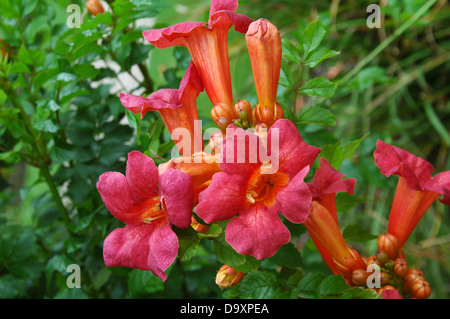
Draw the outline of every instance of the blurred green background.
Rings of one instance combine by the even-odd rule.
[[[164,283],[149,272],[124,268],[106,268],[102,256],[102,242],[109,232],[122,225],[105,208],[95,186],[99,176],[106,171],[124,171],[126,155],[130,150],[139,150],[155,158],[157,164],[167,159],[167,153],[173,145],[157,114],[148,113],[142,121],[124,110],[118,98],[119,93],[148,94],[162,87],[178,88],[180,80],[190,60],[187,50],[180,47],[159,50],[143,40],[142,31],[171,25],[184,21],[207,21],[210,0],[186,1],[110,1],[109,14],[93,16],[87,12],[84,1],[28,0],[0,0],[0,46],[10,55],[9,81],[2,80],[0,98],[0,298],[212,298],[233,297],[233,291],[221,291],[213,280],[221,264],[216,260],[211,241],[201,240],[196,256],[187,262],[176,261],[170,268],[168,280]],[[291,116],[294,104],[298,113],[309,107],[320,106],[330,110],[336,119],[335,125],[300,124],[298,128],[307,142],[317,147],[364,138],[351,157],[343,161],[339,170],[358,180],[354,196],[338,196],[339,221],[341,228],[356,224],[375,235],[385,232],[397,177],[385,178],[374,164],[373,153],[377,138],[391,143],[431,162],[438,173],[450,169],[450,104],[449,100],[450,38],[450,9],[446,1],[430,1],[432,7],[408,22],[427,2],[420,0],[397,0],[371,1],[241,0],[237,11],[254,19],[266,18],[278,27],[282,37],[295,45],[306,26],[318,17],[328,31],[321,45],[341,53],[302,73],[302,79],[324,76],[339,86],[332,98],[297,95],[283,85],[279,86],[279,99],[287,116]],[[404,251],[409,266],[421,269],[432,288],[431,298],[450,298],[450,208],[436,201],[425,215],[406,244]],[[244,36],[230,29],[228,41],[234,98],[257,102]],[[304,229],[297,227],[294,236],[302,260],[300,269],[305,272],[330,273]],[[211,105],[204,92],[198,98],[199,115],[205,129],[213,125],[209,115]],[[66,11],[68,4],[79,4],[83,16],[80,28],[68,29],[66,22],[71,12]],[[368,28],[366,7],[374,2],[381,7],[381,28]],[[70,263],[81,267],[81,289],[68,289],[66,283]],[[376,240],[349,241],[363,256],[376,254]],[[277,262],[268,260],[262,265],[271,270]],[[20,107],[10,107],[11,95],[15,91],[13,98]]]

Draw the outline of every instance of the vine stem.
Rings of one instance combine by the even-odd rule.
[[[14,107],[20,110],[23,122],[31,137],[33,141],[30,144],[34,151],[37,156],[36,161],[37,166],[42,174],[47,184],[57,206],[64,223],[67,229],[70,230],[72,225],[68,212],[64,205],[54,182],[50,173],[47,162],[49,161],[48,153],[46,147],[38,138],[29,118],[29,117],[20,101],[17,96],[16,92],[12,88],[8,86],[5,90],[11,101]]]

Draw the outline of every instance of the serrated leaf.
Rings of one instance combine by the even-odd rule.
[[[346,283],[342,276],[343,275],[330,275],[323,280],[318,288],[317,292],[319,296],[329,295],[333,295],[341,293],[350,288]]]
[[[316,67],[320,63],[325,60],[333,57],[340,54],[340,51],[336,51],[325,48],[315,51],[311,52],[305,61],[305,65],[306,65],[312,68]]]
[[[288,88],[293,88],[293,83],[292,74],[289,63],[284,60],[282,60],[281,63],[281,69],[279,83],[281,85]]]
[[[344,229],[343,234],[343,236],[346,241],[362,242],[366,242],[377,238],[377,236],[370,233],[365,229],[358,225],[354,224],[350,225],[349,225]]]
[[[299,119],[296,123],[303,124],[316,124],[329,126],[334,127],[336,123],[336,118],[332,112],[327,109],[320,107],[311,107],[304,110],[300,115]]]
[[[337,89],[337,85],[336,84],[331,82],[327,79],[324,77],[317,77],[319,78],[315,78],[308,81],[300,88],[300,92],[304,93],[304,94],[323,97],[332,97],[335,93]]]
[[[276,277],[273,273],[266,271],[255,271],[245,276],[242,280],[239,287],[240,296],[241,298],[258,299],[273,299],[282,292],[281,287],[278,285]]]
[[[283,38],[282,43],[282,55],[288,60],[292,62],[300,64],[301,62],[300,55],[300,51],[296,48],[294,44],[293,44],[288,40]]]
[[[328,160],[333,167],[338,170],[345,159],[351,158],[363,139],[367,136],[367,134],[359,139],[347,142],[343,144],[340,142],[333,144],[324,145],[320,154],[320,156]]]
[[[301,279],[297,287],[299,294],[304,296],[307,297],[311,298],[315,296],[320,285],[323,280],[324,280],[325,276],[321,273],[308,273],[306,276]]]
[[[198,237],[196,232],[190,227],[186,229],[175,229],[178,237],[179,243],[178,255],[181,261],[188,261],[194,257],[197,253],[200,242],[200,238]]]
[[[225,241],[224,235],[223,235],[216,238],[214,238],[213,247],[214,254],[216,255],[217,260],[224,264],[231,266],[229,267],[234,267],[239,266],[244,264],[246,260],[245,256],[238,253]]]
[[[317,19],[308,25],[308,27],[304,30],[303,43],[304,52],[305,56],[308,56],[308,54],[319,46],[323,39],[327,31],[326,32],[325,28],[321,22]]]

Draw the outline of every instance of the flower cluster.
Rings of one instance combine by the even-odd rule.
[[[332,167],[326,159],[320,157],[320,165],[309,183],[304,181],[322,149],[306,144],[294,123],[284,118],[284,112],[276,100],[282,54],[280,34],[275,26],[265,19],[253,20],[236,12],[237,0],[212,0],[208,22],[184,22],[166,28],[144,31],[143,36],[148,42],[161,49],[179,45],[187,47],[192,59],[178,89],[160,89],[146,97],[127,94],[120,94],[121,103],[129,110],[142,116],[151,111],[159,113],[172,137],[181,156],[157,166],[151,158],[137,151],[129,153],[125,175],[115,172],[104,173],[99,179],[97,188],[108,210],[126,225],[108,235],[104,244],[104,259],[107,266],[122,266],[151,271],[163,280],[167,278],[166,270],[177,256],[178,238],[172,227],[185,228],[191,226],[199,232],[207,232],[209,228],[196,220],[196,215],[208,224],[220,221],[228,221],[225,231],[225,239],[237,253],[261,259],[273,256],[279,248],[291,240],[291,234],[282,219],[298,224],[303,223],[326,263],[334,274],[341,274],[349,286],[365,286],[369,275],[367,267],[374,262],[382,268],[382,285],[393,287],[385,296],[392,296],[392,291],[401,284],[417,298],[427,297],[429,286],[419,271],[409,270],[401,250],[410,234],[432,202],[443,194],[442,203],[450,204],[450,171],[431,177],[432,167],[429,163],[389,144],[379,141],[375,153],[375,162],[386,177],[396,173],[400,178],[390,217],[388,232],[379,236],[378,255],[366,258],[348,246],[339,229],[336,205],[336,192],[353,193],[357,180],[345,176]],[[227,44],[228,31],[233,26],[236,31],[244,34],[251,62],[258,102],[254,107],[247,101],[233,99]],[[196,104],[197,97],[204,89],[211,102],[211,116],[218,128],[208,142],[209,150],[204,146]],[[221,289],[235,284],[246,275],[224,265],[218,273],[216,280]]]

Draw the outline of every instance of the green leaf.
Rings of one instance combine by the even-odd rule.
[[[330,127],[334,127],[336,123],[336,118],[332,112],[327,109],[318,106],[316,107],[311,107],[306,109],[302,111],[297,122],[299,124],[314,124],[325,125]]]
[[[327,31],[326,32],[325,28],[321,22],[317,19],[310,24],[308,26],[304,31],[303,41],[304,55],[304,56],[308,56],[309,53],[319,46],[323,39]]]
[[[126,116],[128,120],[129,126],[136,130],[138,129],[140,119],[140,115],[139,114],[135,114],[130,111],[131,110],[126,109],[125,112],[126,112]]]
[[[320,284],[317,292],[319,296],[330,295],[334,295],[339,294],[350,288],[346,283],[342,276],[343,275],[330,275],[324,279]]]
[[[293,82],[292,74],[289,63],[284,60],[282,60],[281,63],[281,68],[279,84],[285,87],[293,89]]]
[[[200,238],[198,237],[196,232],[190,227],[186,229],[176,229],[176,232],[179,239],[179,246],[178,255],[181,261],[188,261],[194,257],[197,253],[200,242]]]
[[[333,57],[340,54],[340,51],[336,51],[325,48],[310,53],[310,55],[306,58],[305,63],[305,65],[310,66],[308,67],[313,68],[315,67],[323,61],[325,60]]]
[[[295,248],[294,244],[289,243],[280,247],[276,254],[268,259],[270,262],[282,267],[285,266],[295,268],[303,266],[303,262],[299,250]]]
[[[293,44],[288,40],[283,38],[282,43],[282,55],[288,60],[292,62],[300,64],[301,62],[300,55],[300,51],[296,48],[294,44]]]
[[[137,298],[145,296],[145,295],[155,293],[164,290],[164,282],[160,278],[156,276],[151,272],[137,269],[133,269],[129,276],[128,283],[128,287],[130,294],[131,298]]]
[[[214,239],[213,243],[213,251],[216,256],[217,260],[224,264],[226,264],[231,267],[239,266],[244,264],[246,260],[246,257],[236,252],[225,240],[225,236],[222,235]]]
[[[332,97],[335,93],[337,89],[337,85],[336,84],[329,81],[329,80],[322,76],[322,77],[315,78],[308,81],[300,88],[300,92],[309,95],[325,97]]]
[[[308,273],[306,276],[301,279],[297,287],[299,294],[304,297],[309,298],[314,298],[320,285],[326,276],[321,273]]]
[[[340,142],[333,144],[324,145],[320,154],[320,156],[328,160],[331,165],[337,170],[339,169],[343,161],[352,157],[354,153],[359,146],[361,142],[368,134],[367,134],[359,139],[347,142],[343,144]]]
[[[278,285],[276,276],[272,273],[268,271],[255,271],[245,276],[242,280],[239,287],[240,296],[241,298],[258,299],[273,299],[282,292],[281,287]]]
[[[365,229],[358,225],[354,224],[350,225],[349,225],[344,229],[343,234],[343,236],[346,241],[362,242],[366,242],[377,238],[377,236],[370,233]]]

